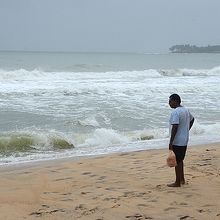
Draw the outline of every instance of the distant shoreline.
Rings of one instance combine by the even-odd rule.
[[[204,54],[208,53],[206,54],[210,53],[215,54],[219,54],[220,52],[220,51],[218,52],[213,52],[209,51],[211,52],[172,52],[170,53],[179,54],[177,53],[182,54],[180,53],[185,54],[194,54],[192,53],[197,54]]]
[[[192,45],[187,44],[183,45],[175,45],[169,48],[170,52],[173,53],[220,53],[220,45],[216,45],[210,46],[210,45],[203,47],[199,47],[195,45]]]
[[[192,53],[197,54],[203,54],[207,53],[218,54],[220,53],[220,51],[218,52],[206,51],[208,52],[195,52],[197,51],[193,52],[187,51],[189,52],[186,51],[184,52],[170,52],[176,54],[180,53],[185,54],[183,53],[188,54],[186,53],[190,54],[194,54]]]

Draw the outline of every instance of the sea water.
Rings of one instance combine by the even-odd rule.
[[[178,93],[182,98],[182,105],[187,106],[195,118],[195,123],[190,133],[190,145],[220,141],[220,54],[151,54],[75,53],[23,52],[0,52],[0,165],[20,163],[59,158],[86,156],[147,149],[166,148],[168,144],[168,125],[169,116],[172,110],[168,104],[168,98],[173,93]]]

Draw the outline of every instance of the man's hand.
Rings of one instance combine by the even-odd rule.
[[[194,118],[190,121],[189,130],[190,130],[194,123]]]

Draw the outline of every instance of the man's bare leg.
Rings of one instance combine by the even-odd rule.
[[[182,166],[181,161],[180,164],[179,162],[175,168],[176,180],[174,183],[166,185],[169,187],[180,187],[181,185],[181,180],[182,170]]]
[[[180,161],[181,171],[181,176],[180,180],[181,184],[185,185],[183,184],[185,184],[184,171],[184,165],[183,160],[181,163]]]

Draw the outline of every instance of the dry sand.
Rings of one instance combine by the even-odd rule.
[[[167,183],[171,183],[174,179],[174,168],[168,168],[166,165],[167,150],[154,150],[116,154],[94,158],[75,160],[60,160],[16,167],[1,168],[0,195],[0,220],[6,220],[35,219],[68,220],[72,219],[91,220],[116,220],[125,219],[129,220],[156,219],[156,220],[197,219],[211,220],[220,219],[220,144],[212,144],[207,146],[189,147],[185,162],[185,174],[187,182],[185,185],[179,188],[171,188],[167,187]]]

